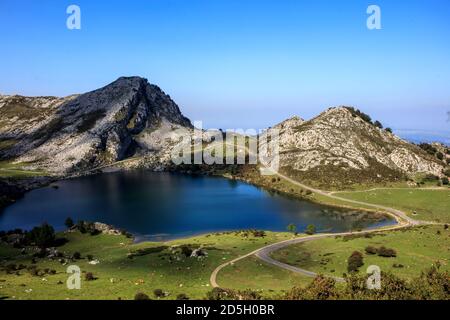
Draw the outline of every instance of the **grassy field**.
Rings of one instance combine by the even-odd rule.
[[[21,270],[17,274],[8,274],[4,271],[0,271],[0,297],[13,299],[133,299],[136,292],[143,292],[154,298],[153,291],[158,288],[171,294],[165,299],[175,299],[177,295],[182,293],[191,298],[202,299],[211,288],[209,282],[211,272],[219,265],[228,260],[252,251],[267,244],[287,239],[293,236],[287,233],[276,233],[268,232],[264,238],[232,232],[228,233],[207,235],[161,243],[146,243],[134,244],[128,239],[122,236],[112,236],[102,235],[94,236],[71,233],[64,235],[70,241],[58,249],[63,253],[72,254],[77,251],[81,253],[82,259],[68,263],[80,266],[82,272],[92,272],[97,279],[93,281],[85,281],[82,275],[82,290],[67,290],[66,281],[68,277],[65,266],[56,260],[39,259],[36,264],[37,268],[43,270],[47,268],[57,270],[55,275],[32,276],[26,269]],[[18,250],[0,245],[1,266],[5,266],[12,263],[30,266],[32,258],[31,254],[21,255]],[[174,254],[171,250],[171,246],[188,245],[194,247],[203,246],[209,255],[204,259],[183,257],[177,260],[180,255]],[[145,254],[131,259],[127,257],[128,252],[144,249],[150,250]],[[90,254],[101,262],[96,265],[90,265],[86,257]]]
[[[419,220],[426,220],[446,223],[450,222],[450,190],[441,189],[437,190],[415,189],[375,189],[377,190],[358,192],[342,192],[335,194],[341,197],[349,199],[387,206],[402,210],[411,216]]]
[[[224,268],[218,275],[217,281],[219,285],[225,288],[229,288],[241,290],[249,289],[257,291],[265,298],[277,298],[283,293],[295,286],[305,286],[311,282],[312,278],[306,277],[266,263],[254,256],[250,256]]]
[[[363,253],[364,264],[360,269],[360,273],[364,273],[369,265],[378,265],[382,271],[389,271],[407,280],[419,275],[421,271],[425,270],[437,262],[441,265],[441,270],[450,270],[450,230],[438,225],[434,226],[418,227],[409,229],[386,232],[369,236],[326,238],[294,245],[275,251],[272,257],[285,263],[326,275],[342,276],[347,270],[347,260],[354,250]],[[366,246],[393,248],[396,252],[398,257],[382,257],[365,253]]]
[[[13,163],[5,161],[0,161],[0,178],[13,178],[17,179],[48,175],[49,174],[42,170],[30,170],[26,168],[28,164],[24,163]]]

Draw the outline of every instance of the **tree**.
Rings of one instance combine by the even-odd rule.
[[[74,220],[73,222],[72,218],[68,217],[65,221],[65,226],[69,229],[73,227],[74,225]]]
[[[378,121],[378,120],[374,122],[374,125],[379,128],[382,129],[383,127],[383,126],[380,121]]]
[[[41,248],[45,248],[49,247],[54,244],[55,240],[55,232],[53,227],[46,223],[44,223],[39,227],[35,227],[27,234],[27,238],[29,242],[33,243],[37,246]]]
[[[295,225],[291,223],[291,225],[290,223],[287,227],[287,230],[290,232],[295,233],[297,228],[296,225]]]
[[[347,268],[348,272],[357,272],[359,268],[360,267],[364,264],[363,260],[363,256],[360,252],[356,251],[354,251],[351,255],[348,260],[348,264]]]
[[[449,185],[449,179],[447,177],[443,177],[445,178],[442,178],[442,184],[445,185]]]
[[[312,235],[316,233],[316,229],[315,225],[311,224],[310,225],[309,224],[305,230],[305,233],[309,235]]]

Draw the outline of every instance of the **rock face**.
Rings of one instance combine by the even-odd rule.
[[[149,84],[146,79],[135,77],[123,77],[104,87],[85,94],[63,98],[48,97],[28,98],[17,96],[0,96],[0,141],[1,145],[0,158],[16,158],[17,161],[30,163],[52,172],[62,173],[100,166],[118,161],[139,152],[155,153],[164,142],[162,137],[159,141],[152,140],[151,133],[159,132],[160,128],[192,128],[190,121],[182,115],[177,105],[159,87]]]
[[[414,175],[419,173],[432,174],[441,177],[444,167],[444,163],[429,155],[420,148],[401,139],[393,134],[374,125],[361,117],[350,108],[346,107],[338,107],[329,109],[318,116],[308,121],[304,121],[295,117],[287,120],[276,126],[280,131],[280,158],[281,170],[285,172],[304,180],[319,181],[329,185],[344,183],[349,184],[366,180],[377,181],[403,179],[405,175]]]

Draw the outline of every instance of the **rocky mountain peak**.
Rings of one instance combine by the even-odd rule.
[[[441,176],[444,168],[443,163],[438,161],[416,146],[405,141],[372,123],[370,116],[354,108],[342,106],[328,109],[311,120],[298,123],[289,119],[281,124],[280,138],[281,160],[281,166],[288,175],[313,182],[321,181],[329,185],[345,183],[349,184],[365,180],[373,182],[392,181],[421,173]]]
[[[42,102],[42,98],[25,98],[20,105],[15,102],[15,97],[2,98],[3,107],[0,108],[0,115],[2,119],[11,108],[5,107],[12,105],[15,113],[15,118],[0,127],[0,140],[13,138],[14,142],[9,143],[7,148],[0,150],[0,158],[18,158],[22,162],[33,162],[42,167],[60,172],[109,163],[120,160],[138,151],[140,147],[137,141],[139,136],[145,132],[158,130],[162,123],[166,126],[192,127],[190,120],[183,116],[177,105],[158,87],[149,83],[146,79],[139,77],[122,77],[99,89],[67,99],[63,98],[53,99],[50,107],[44,108],[36,101]],[[25,115],[21,115],[16,112],[22,110],[41,115],[31,119]]]

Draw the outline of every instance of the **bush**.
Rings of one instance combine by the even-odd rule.
[[[378,253],[378,249],[372,246],[367,246],[365,249],[365,251],[367,254],[374,255]]]
[[[392,129],[388,127],[388,128],[385,129],[386,132],[393,133],[393,130]]]
[[[259,230],[253,230],[251,231],[254,237],[265,237],[266,235],[265,231]]]
[[[442,161],[444,158],[444,157],[443,153],[439,152],[437,152],[436,155],[437,158]]]
[[[420,149],[421,148],[429,154],[431,155],[435,155],[437,151],[437,149],[430,144],[426,143],[422,143],[420,144],[419,145]]]
[[[211,291],[207,292],[206,299],[209,300],[224,300],[229,299],[231,298],[229,293],[228,290],[227,290],[220,288],[216,288],[218,287],[214,288]]]
[[[136,293],[136,294],[134,298],[134,300],[150,300],[150,298],[147,294],[140,292]]]
[[[189,300],[189,298],[186,294],[182,293],[180,294],[178,294],[176,298],[176,300]]]
[[[296,232],[297,227],[295,226],[297,225],[295,225],[291,223],[292,224],[290,224],[287,226],[287,230],[290,232],[294,232],[292,233]]]
[[[91,281],[96,280],[96,279],[93,274],[92,272],[87,272],[85,275],[85,280],[87,281]]]
[[[74,224],[73,220],[69,217],[65,220],[65,226],[69,229],[73,227],[74,225]]]
[[[72,256],[73,259],[77,260],[81,259],[81,255],[80,252],[74,252]]]
[[[44,223],[39,227],[35,227],[29,232],[28,232],[26,236],[29,243],[33,243],[37,246],[41,248],[45,248],[49,247],[53,245],[55,241],[55,233],[54,228],[46,223]]]
[[[339,293],[335,286],[335,280],[331,278],[325,277],[319,274],[306,288],[295,287],[286,293],[284,299],[289,300],[322,300],[335,299],[339,297]]]
[[[348,264],[347,269],[349,272],[357,272],[359,268],[360,267],[364,264],[363,260],[363,256],[360,252],[356,251],[354,251],[351,255],[348,260]]]
[[[155,297],[160,298],[165,297],[165,294],[163,290],[161,289],[155,289],[153,292]]]
[[[185,246],[181,246],[181,253],[186,257],[190,257],[193,251],[189,246],[183,245]]]
[[[445,178],[442,178],[442,184],[445,185],[449,185],[449,179],[447,177],[443,177]]]
[[[306,234],[311,235],[315,234],[316,233],[316,229],[315,225],[311,224],[309,225],[308,225],[305,231]]]
[[[387,248],[383,246],[378,249],[378,256],[385,257],[396,257],[397,255],[395,250],[393,249]]]
[[[383,127],[383,126],[380,121],[378,121],[378,120],[374,122],[374,125],[379,128],[382,129]]]
[[[78,221],[77,225],[77,229],[81,232],[80,233],[84,234],[88,231],[87,230],[85,226],[85,222],[83,220],[79,220],[81,221]]]
[[[93,261],[94,259],[93,255],[88,254],[87,256],[87,260],[89,261]]]

